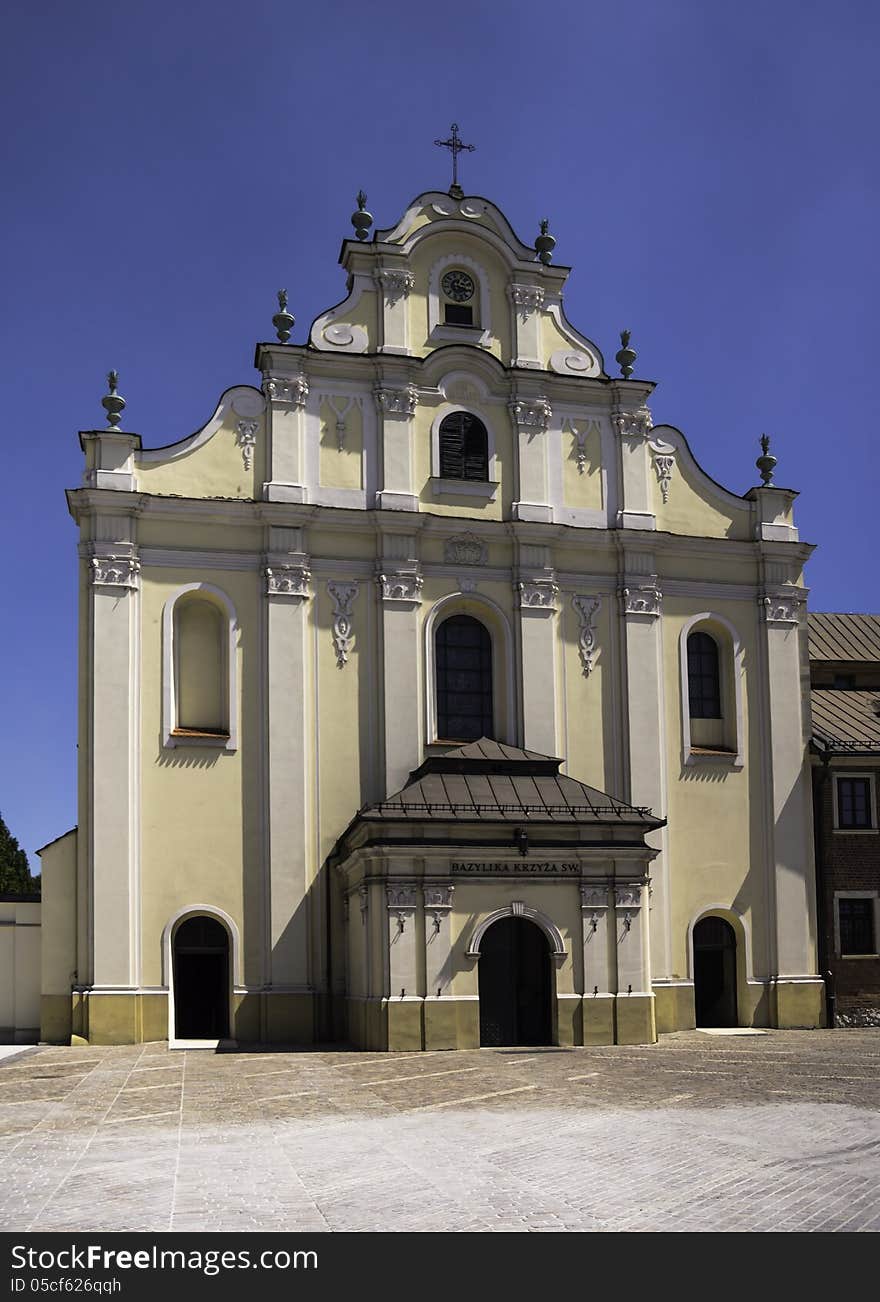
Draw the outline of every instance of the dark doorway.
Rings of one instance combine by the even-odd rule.
[[[175,1033],[176,1039],[219,1039],[229,1036],[229,938],[225,927],[218,920],[204,916],[194,916],[181,923],[176,929],[173,942]]]
[[[695,926],[693,935],[695,1004],[696,1022],[697,1027],[732,1027],[738,1025],[736,989],[736,936],[730,924],[720,917],[711,916],[701,919]]]
[[[486,932],[481,944],[479,966],[480,1041],[482,1046],[523,1045],[550,1045],[552,1041],[552,1004],[553,986],[548,945],[544,934],[537,925],[524,918],[510,917],[495,922]]]

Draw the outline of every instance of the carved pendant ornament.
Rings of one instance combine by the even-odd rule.
[[[665,505],[668,501],[670,486],[675,465],[674,449],[671,445],[658,441],[651,441],[648,445],[652,455],[653,464],[661,492],[662,500]]]
[[[578,649],[584,677],[589,677],[593,667],[597,644],[595,623],[601,603],[600,596],[573,594],[572,604],[579,621]]]
[[[599,424],[595,419],[584,422],[577,422],[568,418],[565,423],[565,427],[571,434],[575,441],[577,470],[580,475],[585,474],[586,462],[586,440],[593,431],[599,432]]]
[[[258,420],[250,420],[242,419],[237,422],[236,428],[237,432],[236,439],[238,445],[241,449],[243,465],[245,470],[251,470],[259,425]]]
[[[332,633],[338,668],[342,668],[347,662],[353,639],[352,620],[352,605],[358,593],[358,584],[330,581],[327,585],[327,590],[333,603],[333,620]]]

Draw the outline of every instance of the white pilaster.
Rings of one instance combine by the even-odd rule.
[[[626,688],[624,703],[627,747],[628,801],[635,806],[650,808],[656,817],[665,818],[667,810],[667,790],[664,688],[662,650],[662,597],[655,573],[651,554],[626,552],[623,582],[619,593]],[[647,834],[646,842],[661,851],[651,869],[653,890],[650,919],[655,976],[668,976],[671,950],[667,839],[667,829],[663,828]]]
[[[413,535],[384,535],[381,568],[377,576],[377,593],[381,611],[384,696],[385,793],[389,795],[404,786],[410,773],[422,760],[424,711],[414,708],[414,703],[422,700],[419,611],[422,582],[415,556],[415,539]]]
[[[418,496],[414,489],[413,442],[413,419],[418,401],[418,392],[411,383],[402,386],[381,383],[374,391],[379,420],[379,446],[381,450],[381,468],[375,504],[381,509],[418,511]]]
[[[651,455],[648,443],[652,422],[650,412],[644,402],[645,394],[617,393],[617,403],[612,414],[612,422],[618,440],[620,476],[620,495],[618,505],[618,528],[653,529],[657,526],[652,507]]]
[[[132,521],[124,521],[122,532],[127,540],[113,545],[112,553],[102,541],[91,545],[89,557],[90,651],[89,693],[91,768],[89,795],[89,874],[91,897],[91,972],[79,976],[97,986],[136,987],[139,982],[139,681],[139,564],[131,538]],[[105,522],[98,521],[99,537]]]
[[[426,970],[426,993],[428,997],[437,997],[448,990],[452,974],[451,915],[454,887],[451,883],[436,883],[423,888]]]
[[[301,529],[270,528],[265,574],[267,679],[266,699],[268,835],[268,920],[269,940],[268,977],[273,986],[304,988],[309,984],[309,936],[307,899],[310,754],[307,732],[308,668],[306,655],[310,572],[308,558],[302,551]]]
[[[379,308],[380,336],[379,352],[405,355],[409,350],[408,311],[408,299],[415,282],[415,274],[406,267],[378,267],[374,273],[381,292]]]
[[[521,667],[521,715],[523,722],[523,745],[527,749],[553,756],[558,755],[558,704],[557,639],[556,635],[558,587],[552,570],[529,573],[521,571],[521,576],[515,585],[518,608]]]
[[[268,456],[267,467],[268,482],[264,486],[264,496],[269,501],[305,502],[309,499],[305,479],[304,439],[305,435],[305,404],[310,390],[305,374],[288,375],[272,373],[265,376],[263,388],[267,399],[266,420]]]
[[[610,969],[609,924],[609,888],[604,884],[600,886],[581,885],[581,901],[584,981],[583,992],[585,996],[604,994],[613,990],[613,977]]]
[[[545,295],[543,287],[534,284],[513,283],[508,286],[508,296],[511,306],[511,336],[514,341],[515,366],[536,369],[543,368],[541,341],[541,311]]]
[[[649,963],[648,928],[644,913],[647,888],[637,884],[614,888],[614,923],[616,934],[617,993],[623,995],[630,993],[651,993],[651,976]]]
[[[388,981],[387,994],[389,998],[409,997],[418,996],[418,952],[416,930],[417,892],[415,885],[401,885],[395,884],[386,886],[387,925]]]
[[[548,401],[544,396],[531,397],[515,396],[508,405],[517,447],[517,501],[513,503],[513,519],[538,522],[553,522],[553,509],[549,499],[547,456],[547,428],[553,412]]]

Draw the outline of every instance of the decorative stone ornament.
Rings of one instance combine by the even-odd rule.
[[[620,591],[624,616],[647,616],[655,619],[661,615],[662,594],[659,588],[653,584],[633,588],[623,587]]]
[[[529,316],[540,310],[544,302],[545,292],[543,288],[539,286],[516,284],[509,284],[508,289],[508,295],[523,322],[527,321]]]
[[[379,573],[376,577],[382,602],[413,604],[421,601],[420,595],[423,585],[423,578],[416,572]]]
[[[333,624],[332,633],[338,668],[342,668],[347,662],[352,642],[352,605],[358,593],[358,584],[329,581],[326,587],[333,602]]]
[[[552,580],[529,580],[517,582],[515,586],[519,596],[519,604],[522,609],[534,609],[555,610],[558,591],[558,585]]]
[[[670,486],[675,465],[674,448],[670,445],[658,441],[649,443],[649,448],[651,452],[655,471],[661,492],[662,500],[665,505],[668,501]]]
[[[759,599],[759,605],[762,609],[765,622],[769,624],[796,625],[799,623],[799,609],[804,604],[805,598],[800,592],[787,592],[789,593],[763,594]]]
[[[594,418],[580,423],[568,417],[563,426],[574,438],[576,446],[576,464],[579,475],[584,475],[586,466],[586,441],[591,432],[599,432],[599,424]]]
[[[351,222],[355,229],[356,237],[360,242],[367,238],[368,232],[373,223],[373,217],[366,209],[367,195],[360,189],[356,198],[357,208],[351,217]]]
[[[258,420],[238,420],[236,427],[236,441],[241,450],[244,469],[249,471],[253,461],[253,457],[259,425]]]
[[[487,545],[475,535],[467,533],[446,540],[444,548],[444,555],[446,562],[458,565],[468,565],[481,566],[487,564],[488,554]]]
[[[540,232],[534,243],[538,258],[544,265],[549,265],[552,261],[552,257],[557,241],[549,232],[549,219],[543,218],[540,223]]]
[[[126,405],[125,400],[117,393],[118,379],[118,372],[112,369],[107,376],[109,391],[101,400],[106,413],[108,425],[113,429],[118,428],[122,412]]]
[[[616,411],[612,416],[612,421],[619,436],[628,438],[643,439],[647,438],[653,426],[652,417],[648,408],[644,405],[633,411]]]
[[[546,431],[552,412],[551,404],[544,396],[536,399],[525,399],[517,398],[510,402],[509,409],[514,424],[521,430],[531,431],[535,433]]]
[[[290,597],[303,599],[311,597],[309,586],[312,573],[305,564],[282,564],[265,567],[266,590],[267,596]]]
[[[129,556],[108,555],[91,557],[91,581],[93,586],[130,589],[135,590],[139,585],[140,563],[136,558]]]
[[[629,346],[631,335],[629,330],[625,329],[621,331],[620,337],[622,346],[615,356],[621,370],[621,374],[624,379],[628,379],[633,374],[633,365],[637,357],[637,353]]]
[[[601,603],[599,595],[573,594],[572,605],[578,617],[579,624],[578,648],[584,677],[589,677],[593,667],[597,644],[595,623]]]
[[[381,412],[387,415],[395,416],[412,417],[415,413],[418,402],[418,391],[411,383],[400,389],[377,386],[374,391],[377,404]]]
[[[295,318],[287,311],[288,295],[286,289],[279,289],[277,295],[279,309],[272,319],[272,323],[276,330],[277,337],[280,342],[285,343],[290,339],[291,331],[295,323]]]
[[[309,383],[304,374],[293,377],[266,377],[264,384],[266,394],[271,401],[288,403],[294,406],[303,406],[309,394]]]
[[[762,455],[756,460],[756,465],[759,470],[763,486],[768,487],[773,486],[773,473],[778,459],[769,452],[770,444],[770,438],[766,434],[762,434],[760,441]]]
[[[375,280],[382,286],[386,299],[390,306],[394,306],[401,298],[407,298],[415,284],[415,274],[409,270],[393,268],[378,268],[374,273]]]

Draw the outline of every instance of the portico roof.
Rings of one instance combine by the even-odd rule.
[[[559,772],[562,760],[483,738],[440,755],[431,755],[410,775],[410,780],[402,789],[382,801],[363,807],[357,818],[368,820],[387,820],[543,823],[592,823],[638,825],[643,831],[662,826],[665,820],[654,817],[648,808],[633,806]]]

